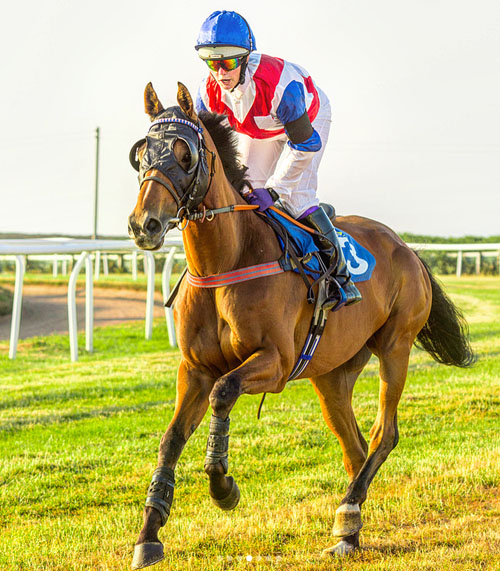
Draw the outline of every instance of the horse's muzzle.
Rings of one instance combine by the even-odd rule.
[[[163,244],[164,239],[166,232],[172,227],[168,222],[165,225],[162,221],[155,217],[147,215],[142,220],[138,220],[133,212],[129,217],[128,226],[128,231],[129,235],[140,249],[149,250],[158,250]]]

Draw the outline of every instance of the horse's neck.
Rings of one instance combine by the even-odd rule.
[[[224,273],[234,269],[269,261],[275,253],[276,245],[270,234],[270,228],[252,212],[232,212],[216,215],[213,220],[190,222],[183,233],[185,251],[189,271],[195,275],[202,276]],[[204,202],[205,207],[210,210],[234,204],[247,204],[224,177],[220,182],[213,181],[212,186]]]

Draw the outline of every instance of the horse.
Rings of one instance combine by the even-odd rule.
[[[306,339],[314,308],[306,299],[304,283],[297,273],[290,271],[261,276],[251,280],[215,287],[199,287],[193,280],[266,264],[277,260],[282,252],[273,229],[245,201],[240,193],[248,183],[245,177],[246,166],[239,164],[234,133],[223,117],[204,111],[196,114],[190,92],[179,82],[176,106],[164,108],[150,82],[144,92],[145,110],[152,122],[148,136],[134,145],[129,159],[139,172],[140,187],[137,203],[129,218],[129,233],[139,248],[157,251],[169,230],[181,224],[188,273],[179,288],[173,311],[181,356],[177,379],[175,411],[159,445],[158,466],[152,477],[143,514],[144,523],[134,549],[133,570],[155,564],[164,557],[164,548],[157,535],[169,517],[175,482],[174,471],[186,442],[201,422],[209,406],[212,410],[205,463],[211,499],[220,509],[235,509],[240,497],[238,486],[228,471],[229,415],[239,396],[282,392]],[[340,541],[322,552],[326,556],[347,555],[360,547],[361,509],[374,476],[398,442],[397,408],[405,384],[411,347],[416,344],[440,363],[467,368],[475,361],[464,318],[445,293],[426,264],[388,226],[361,216],[337,216],[335,223],[374,255],[377,263],[370,280],[357,284],[362,294],[362,302],[331,313],[313,359],[299,378],[309,378],[319,399],[324,420],[339,441],[349,485],[335,513],[333,533]],[[372,354],[378,358],[380,382],[378,412],[367,443],[358,426],[351,403],[354,384]]]

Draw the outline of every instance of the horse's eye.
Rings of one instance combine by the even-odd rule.
[[[196,149],[193,144],[189,144],[186,140],[178,138],[174,145],[174,155],[178,163],[186,172],[190,173],[196,165],[198,160]]]

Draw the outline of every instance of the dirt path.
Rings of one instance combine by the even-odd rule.
[[[67,287],[61,286],[49,286],[23,285],[23,305],[20,328],[20,339],[25,339],[34,336],[68,332]],[[96,327],[132,321],[144,320],[146,307],[146,292],[123,289],[113,289],[94,287],[94,323]],[[76,300],[77,304],[78,330],[84,330],[85,324],[85,288],[78,288]],[[11,315],[0,316],[0,340],[6,340],[10,339]],[[154,317],[163,317],[164,313],[161,294],[155,293]]]

